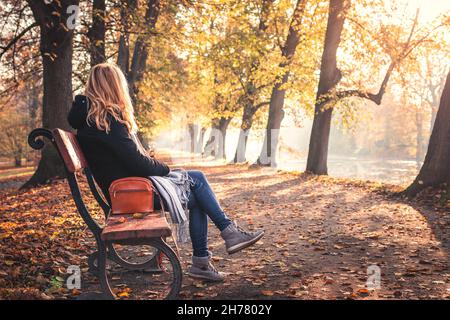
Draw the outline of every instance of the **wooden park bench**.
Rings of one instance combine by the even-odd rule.
[[[110,206],[101,194],[95,183],[87,162],[80,148],[75,134],[59,129],[49,130],[40,128],[32,131],[28,137],[28,143],[34,149],[38,150],[44,148],[45,142],[40,137],[47,138],[57,150],[63,161],[72,196],[80,215],[94,236],[97,246],[97,250],[89,255],[88,260],[89,270],[98,277],[103,295],[102,298],[115,299],[116,297],[111,288],[108,280],[107,259],[125,269],[157,274],[169,271],[162,264],[162,258],[167,259],[171,266],[172,280],[168,284],[168,290],[161,298],[172,299],[177,296],[181,287],[182,277],[181,265],[177,256],[170,246],[165,242],[165,238],[171,235],[171,229],[167,221],[163,209],[159,212],[148,214],[139,219],[135,219],[132,214],[124,215],[110,215]],[[82,193],[77,180],[77,175],[83,173],[86,177],[92,194],[105,214],[105,226],[100,225],[89,212],[83,200]],[[154,251],[144,261],[134,262],[120,255],[116,249],[115,245],[122,246],[151,246]]]

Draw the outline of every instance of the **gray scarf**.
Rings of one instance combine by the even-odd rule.
[[[149,176],[155,187],[167,206],[167,210],[169,211],[172,223],[176,224],[176,228],[177,242],[183,243],[189,241],[189,213],[187,208],[191,186],[193,185],[193,181],[185,170],[181,169],[173,169],[168,175],[163,177],[157,176]]]

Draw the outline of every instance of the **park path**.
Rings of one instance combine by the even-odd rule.
[[[220,270],[230,273],[229,279],[223,284],[207,288],[205,297],[228,298],[238,297],[251,299],[264,297],[304,299],[387,298],[450,298],[450,249],[450,212],[416,204],[403,202],[379,184],[280,172],[273,169],[248,170],[246,166],[215,166],[202,168],[206,173],[226,212],[241,225],[250,228],[264,228],[266,233],[261,242],[246,251],[230,256],[225,252],[217,230],[211,229],[210,242],[217,259],[216,264]],[[366,290],[368,268],[381,271],[380,289],[373,291]],[[185,281],[184,295],[188,297],[199,293],[202,297],[205,290],[195,290],[195,281]]]
[[[252,247],[231,256],[226,253],[218,231],[210,224],[209,245],[214,254],[214,263],[218,269],[228,273],[226,282],[218,284],[210,284],[184,277],[181,298],[208,299],[349,299],[416,299],[450,298],[450,276],[449,249],[450,217],[448,207],[438,208],[424,201],[408,202],[392,194],[393,187],[375,183],[294,173],[278,172],[272,168],[251,169],[244,165],[199,164],[183,166],[187,169],[199,169],[205,172],[227,214],[245,228],[254,229],[262,228],[267,232],[262,240]],[[54,288],[55,275],[63,276],[66,265],[79,263],[85,267],[85,255],[92,247],[92,239],[78,217],[65,182],[59,181],[27,192],[3,191],[0,195],[0,298],[22,297],[45,298],[72,298],[74,293]],[[366,288],[368,268],[380,272],[380,288],[373,291]],[[190,262],[191,247],[184,244],[181,248],[183,268],[187,268]],[[93,290],[96,286],[96,280],[90,277],[81,291]]]

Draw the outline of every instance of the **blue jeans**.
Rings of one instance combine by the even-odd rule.
[[[208,221],[208,217],[212,220],[216,227],[221,231],[231,224],[231,220],[226,215],[220,206],[203,172],[199,171],[189,170],[188,174],[192,179],[194,183],[191,189],[188,205],[189,213],[189,228],[193,249],[193,255],[197,257],[204,257],[208,256],[207,236]]]

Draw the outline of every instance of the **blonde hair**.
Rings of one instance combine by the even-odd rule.
[[[110,124],[108,120],[108,114],[111,114],[116,120],[125,125],[130,133],[133,134],[137,132],[137,125],[126,79],[120,68],[113,64],[107,63],[102,63],[94,66],[91,70],[85,89],[85,94],[88,98],[89,102],[89,108],[86,120],[88,124],[94,123],[99,130],[104,130],[109,133],[110,128]]]

